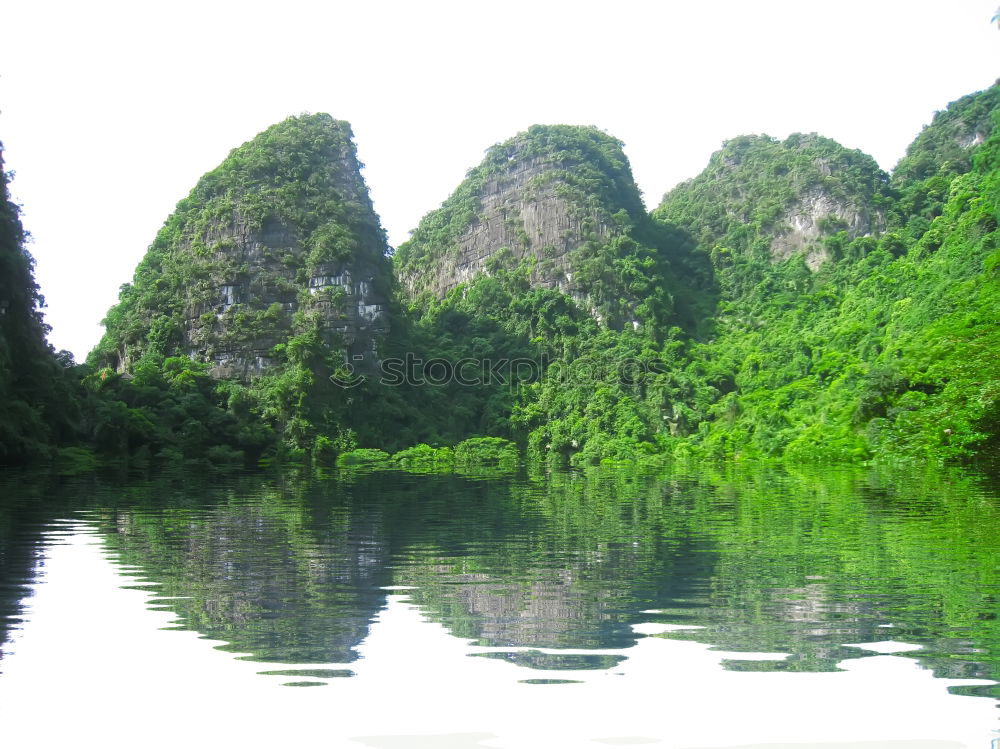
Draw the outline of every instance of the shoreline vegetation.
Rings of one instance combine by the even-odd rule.
[[[741,136],[726,142],[701,174],[671,190],[651,212],[645,211],[620,141],[592,127],[536,126],[493,148],[441,207],[427,214],[404,245],[389,248],[363,182],[349,124],[321,114],[288,118],[235,150],[177,205],[105,320],[106,335],[82,365],[49,346],[25,234],[3,176],[0,228],[0,466],[48,466],[65,476],[111,467],[133,473],[172,465],[221,471],[290,465],[325,471],[398,469],[415,473],[511,474],[526,466],[631,466],[644,470],[687,461],[806,464],[997,464],[1000,437],[1000,83],[952,103],[921,132],[890,175],[866,155],[815,134]],[[474,383],[462,379],[462,362],[531,362],[497,377],[489,365]],[[391,385],[373,376],[385,361],[408,363]],[[583,361],[593,366],[587,379],[567,375]]]

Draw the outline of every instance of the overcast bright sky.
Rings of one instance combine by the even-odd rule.
[[[100,321],[175,204],[232,149],[292,113],[326,112],[351,122],[372,197],[393,246],[405,240],[422,215],[441,204],[488,147],[536,123],[593,124],[621,139],[649,208],[674,184],[697,174],[723,140],[745,133],[817,132],[872,155],[889,170],[933,113],[961,95],[989,87],[1000,73],[1000,33],[991,21],[998,0],[879,0],[824,2],[645,2],[633,1],[359,2],[130,0],[126,2],[13,0],[3,6],[0,54],[0,133],[8,169],[17,172],[11,189],[22,210],[55,344],[82,359],[101,336]]]

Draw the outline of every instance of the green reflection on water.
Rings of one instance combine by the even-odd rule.
[[[183,627],[228,642],[225,648],[257,660],[291,663],[349,663],[385,600],[387,585],[414,586],[404,593],[431,619],[479,645],[526,648],[627,648],[636,642],[636,623],[695,624],[703,628],[669,632],[661,636],[699,641],[727,651],[789,654],[781,660],[729,659],[724,665],[735,670],[830,671],[839,661],[869,654],[845,644],[895,639],[924,646],[914,656],[940,676],[999,678],[1000,633],[997,617],[1000,588],[1000,513],[994,484],[982,476],[957,471],[787,470],[771,467],[699,470],[648,475],[618,469],[486,479],[446,475],[415,475],[393,471],[340,475],[322,481],[249,477],[210,487],[173,479],[128,487],[74,486],[72,499],[25,505],[35,527],[0,512],[10,581],[24,577],[29,553],[16,551],[46,514],[83,507],[121,563],[136,566]],[[613,668],[615,657],[556,665],[567,656],[520,652],[488,655],[539,668]],[[8,622],[16,618],[17,584],[0,602]],[[993,695],[990,689],[972,688],[962,693]]]

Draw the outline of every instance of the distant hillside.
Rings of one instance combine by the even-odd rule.
[[[965,96],[952,103],[945,109],[936,113],[932,122],[924,128],[907,149],[906,154],[893,169],[893,180],[898,186],[936,176],[953,176],[968,172],[972,166],[972,157],[975,150],[989,138],[996,124],[994,114],[1000,106],[1000,81],[991,88]]]
[[[653,214],[657,219],[684,227],[711,256],[715,268],[723,271],[757,261],[780,262],[800,253],[808,267],[814,271],[830,259],[830,251],[822,240],[844,230],[849,239],[879,232],[884,226],[889,178],[870,157],[815,134],[793,134],[782,142],[767,136],[742,136],[729,141],[713,155],[703,173],[669,191]]]
[[[869,158],[823,140],[794,137],[781,144],[762,138],[736,139],[713,157],[705,173],[668,194],[655,215],[682,223],[710,256],[724,287],[710,337],[691,344],[677,371],[665,376],[703,394],[675,398],[671,409],[680,413],[671,449],[720,456],[778,456],[798,460],[853,460],[871,457],[954,458],[995,455],[1000,437],[1000,371],[994,351],[1000,350],[1000,279],[998,275],[998,134],[984,123],[997,117],[998,87],[958,100],[916,139],[891,187]],[[786,257],[779,250],[796,229],[787,219],[795,215],[803,195],[820,195],[842,211],[821,216],[799,251]],[[833,164],[820,158],[816,145],[834,157]]]

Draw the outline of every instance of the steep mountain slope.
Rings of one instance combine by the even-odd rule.
[[[106,320],[106,334],[88,361],[101,371],[87,380],[96,397],[93,440],[102,452],[145,459],[150,455],[188,460],[237,461],[243,456],[293,458],[313,455],[327,460],[358,443],[358,432],[386,431],[377,414],[384,399],[368,388],[344,389],[334,381],[377,368],[378,346],[388,332],[392,285],[385,238],[362,179],[349,125],[324,114],[290,117],[233,151],[219,167],[205,175],[164,225]]]
[[[626,454],[654,434],[647,419],[637,417],[630,405],[630,386],[619,381],[619,364],[641,353],[648,357],[667,339],[698,329],[712,305],[714,290],[711,269],[683,231],[655,222],[645,213],[620,142],[592,127],[536,126],[489,150],[486,158],[438,211],[430,213],[394,256],[394,266],[412,302],[412,344],[420,342],[419,350],[455,362],[475,362],[486,375],[467,385],[453,379],[436,390],[424,388],[414,394],[414,402],[436,400],[460,418],[448,428],[459,434],[493,433],[529,443],[533,451],[579,461]],[[611,445],[619,425],[628,435]]]
[[[559,291],[603,325],[616,329],[661,323],[672,314],[677,299],[671,298],[670,239],[657,233],[645,211],[620,142],[593,127],[537,126],[489,149],[485,158],[439,209],[428,214],[395,255],[394,268],[411,300],[424,295],[440,300],[458,285],[489,274],[523,268],[530,288]]]
[[[994,114],[1000,106],[1000,85],[996,84],[990,88],[964,97],[952,103],[944,110],[936,113],[932,122],[926,126],[909,147],[893,172],[892,183],[897,199],[889,214],[888,228],[899,235],[903,243],[918,241],[930,227],[932,221],[942,214],[949,199],[951,183],[955,176],[968,172],[972,167],[974,154],[988,138],[995,127]]]
[[[126,372],[144,353],[181,354],[210,363],[216,376],[245,379],[262,374],[282,362],[281,352],[275,349],[291,336],[315,329],[325,344],[370,359],[377,338],[388,326],[386,307],[389,291],[389,276],[384,235],[362,179],[349,125],[322,114],[288,118],[234,151],[217,169],[205,175],[160,231],[137,270],[134,283],[123,288],[119,304],[108,313],[106,334],[92,358]]]

